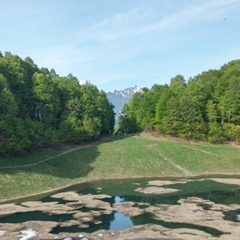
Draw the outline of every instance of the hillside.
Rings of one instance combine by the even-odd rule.
[[[99,179],[135,178],[164,177],[170,176],[175,177],[192,177],[202,175],[230,174],[228,175],[239,174],[240,168],[240,154],[239,147],[228,145],[215,145],[202,142],[191,142],[162,136],[156,137],[146,133],[133,136],[111,136],[93,144],[71,148],[63,148],[60,150],[43,150],[33,154],[19,158],[2,158],[0,164],[0,179],[1,183],[0,188],[0,200],[24,196],[32,194],[37,194],[76,183]]]

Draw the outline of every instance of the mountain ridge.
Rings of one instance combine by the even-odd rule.
[[[135,93],[140,92],[142,92],[142,88],[140,88],[140,87],[136,85],[133,87],[126,88],[122,90],[115,90],[112,92],[107,92],[107,97],[110,103],[111,103],[114,105],[115,119],[115,125],[117,125],[118,119],[120,115],[122,109],[124,105],[125,104],[129,102]]]

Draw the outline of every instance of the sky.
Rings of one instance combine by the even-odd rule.
[[[22,58],[30,57],[39,68],[44,67],[55,70],[60,76],[66,76],[71,73],[78,78],[81,83],[87,80],[105,92],[123,89],[129,87],[137,86],[150,88],[155,84],[169,84],[171,79],[179,74],[183,75],[187,82],[190,78],[210,69],[218,69],[227,62],[240,58],[240,0],[0,0],[0,50],[3,54],[9,52]]]

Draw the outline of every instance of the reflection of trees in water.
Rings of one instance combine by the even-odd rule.
[[[114,212],[110,214],[104,214],[100,216],[94,218],[94,219],[95,222],[99,221],[103,222],[101,224],[97,224],[91,223],[90,222],[89,227],[88,229],[84,229],[85,232],[93,232],[102,229],[109,229],[111,224],[111,222],[115,220],[115,217]],[[111,197],[113,198],[108,198],[102,199],[102,201],[110,203],[111,207],[115,202],[115,197]]]
[[[91,222],[85,223],[90,226],[87,228],[81,228],[77,226],[63,227],[58,226],[51,231],[51,233],[55,234],[59,234],[61,232],[77,232],[81,231],[85,232],[90,233],[103,229],[109,229],[112,221],[114,221],[115,218],[114,213],[110,213],[112,214],[106,214],[93,218],[95,219]],[[89,209],[85,209],[85,211],[92,211]],[[97,224],[95,224],[99,221],[101,221],[101,223]],[[94,209],[95,212],[98,209]],[[100,212],[100,209],[99,210]]]
[[[144,214],[134,217],[131,218],[131,219],[135,226],[136,225],[153,224],[160,225],[164,227],[172,229],[185,228],[194,229],[198,230],[203,231],[217,237],[225,233],[210,227],[200,226],[192,224],[185,223],[171,222],[166,222],[161,220],[157,220],[153,218],[151,213],[146,213],[148,214]]]
[[[217,204],[240,204],[240,189],[235,190],[223,190],[204,192],[191,192],[187,193],[182,191],[177,193],[172,194],[152,195],[129,195],[119,196],[103,199],[101,200],[107,202],[112,206],[115,203],[130,201],[136,203],[135,207],[143,208],[145,207],[137,204],[140,203],[147,203],[152,205],[161,204],[166,204],[168,205],[177,204],[177,201],[181,199],[185,199],[189,197],[200,197],[198,198],[209,200]],[[88,223],[90,228],[81,228],[74,226],[68,228],[58,227],[52,231],[52,233],[67,232],[76,232],[80,231],[89,232],[93,232],[98,230],[105,229],[109,230],[113,221],[115,226],[117,221],[121,229],[121,221],[124,220],[124,216],[115,212],[109,214],[105,214],[94,218],[93,222]],[[41,212],[37,212],[24,213],[12,215],[4,218],[0,218],[1,222],[11,222],[14,218],[14,222],[23,222],[31,220],[54,221],[58,222],[60,218],[62,222],[72,219],[72,215],[57,215],[49,216]],[[162,225],[171,223],[160,222],[160,221],[154,219],[150,213],[149,213],[130,218],[126,217],[126,221],[131,225],[131,220],[133,225],[143,225],[148,223]],[[238,221],[236,216],[240,214],[239,210],[233,211],[225,212],[225,220],[229,220],[234,222]],[[185,227],[191,228],[191,226],[174,225],[174,223],[166,227],[177,228],[187,226]],[[101,211],[101,209],[96,208],[94,209],[88,208],[84,208],[80,211]],[[93,188],[89,187],[87,190],[89,194],[90,190],[96,194],[97,190]],[[201,207],[210,209],[212,205],[201,206]],[[203,231],[211,231],[213,230],[206,229]],[[102,222],[99,224],[94,224],[99,221]],[[197,228],[193,224],[192,228]],[[126,226],[127,224],[123,223],[122,225]]]
[[[138,206],[137,203],[147,203],[151,205],[162,204],[172,205],[177,204],[178,200],[183,199],[190,197],[197,197],[208,200],[212,201],[219,204],[240,204],[240,189],[238,190],[220,190],[216,191],[196,192],[191,192],[187,193],[183,191],[178,193],[155,195],[125,195],[102,199],[102,201],[107,202],[112,206],[115,203],[130,201],[136,203],[135,207],[141,208],[145,206]],[[105,229],[109,230],[112,222],[120,220],[116,216],[115,212],[109,214],[105,214],[95,218],[93,222],[89,224],[89,228],[81,229],[82,231],[87,232],[93,232],[98,230]],[[144,214],[134,217],[130,218],[134,226],[135,225],[142,225],[150,223],[153,224],[164,225],[164,222],[160,222],[152,218],[152,216],[149,212],[148,214]],[[98,190],[91,186],[87,186],[81,193],[90,194],[98,194]],[[235,219],[236,212],[232,212],[226,217],[230,217]],[[172,224],[167,227],[183,227],[179,225],[175,226],[173,222]],[[203,229],[207,232],[212,231],[211,229]],[[93,224],[98,221],[101,221],[101,224]],[[95,211],[98,209],[88,209],[88,211],[95,210]],[[192,228],[197,228],[193,224]],[[214,233],[213,235],[218,235],[218,233]],[[121,222],[119,222],[119,229],[120,227]],[[187,227],[192,227],[190,226],[183,225]],[[210,205],[206,207],[211,207]]]
[[[86,232],[90,232],[88,233],[96,231],[103,229],[107,229],[107,231],[110,227],[112,220],[113,222],[115,218],[114,213],[110,213],[112,214],[105,214],[95,218],[94,221],[99,221],[103,222],[101,224],[97,224],[91,223],[89,224],[89,228],[83,230]]]
[[[112,204],[114,203],[114,197],[117,196],[123,198],[127,201],[139,202],[148,203],[152,205],[159,204],[177,204],[178,200],[193,196],[202,198],[210,200],[216,203],[229,204],[236,203],[240,203],[240,189],[236,190],[230,190],[236,188],[236,185],[232,185],[220,183],[211,180],[199,181],[197,179],[183,184],[173,184],[168,186],[175,189],[182,189],[182,191],[168,194],[154,195],[156,194],[143,194],[135,191],[136,187],[135,181],[139,183],[138,187],[146,187],[149,179],[145,179],[139,180],[134,179],[130,180],[129,179],[125,180],[103,180],[92,183],[82,184],[75,186],[75,189],[71,189],[82,194],[99,194],[99,192],[112,196],[113,198],[103,200]],[[103,188],[100,190],[97,188],[99,187]]]
[[[143,208],[145,207],[137,204],[138,203],[147,203],[151,205],[161,204],[172,205],[178,204],[179,199],[185,199],[189,197],[200,197],[198,198],[209,200],[217,204],[240,204],[240,189],[236,190],[223,190],[227,187],[217,183],[213,185],[205,181],[187,184],[183,187],[187,188],[182,191],[168,194],[154,195],[141,194],[134,191],[135,187],[127,181],[123,181],[118,185],[116,180],[111,186],[112,181],[103,182],[104,189],[100,190],[93,184],[87,184],[77,191],[82,194],[92,194],[96,195],[102,193],[110,195],[117,192],[120,195],[116,195],[110,198],[101,199],[102,201],[107,202],[112,206],[115,203],[130,201],[136,203],[135,207]],[[120,229],[121,223],[125,216],[119,217],[120,214],[114,212],[110,214],[105,214],[95,218],[93,222],[89,223],[89,228],[80,229],[81,231],[88,232],[92,232],[103,229],[110,229],[112,223],[118,222]],[[183,226],[178,223],[166,223],[162,221],[155,220],[149,212],[135,217],[127,218],[126,216],[126,222],[130,221],[133,225],[156,224],[165,226],[169,228],[178,228],[185,227],[197,229],[199,226],[183,225]],[[238,212],[229,212],[226,218],[230,218],[234,221]],[[220,233],[214,233],[213,229],[199,229],[217,236]],[[101,220],[102,224],[95,224],[93,223]],[[201,206],[204,208],[211,208],[210,204],[209,206]],[[98,209],[89,209],[86,211],[92,211],[90,210],[98,211]],[[74,227],[75,231],[79,230],[79,228]],[[181,187],[175,185],[176,189]]]
[[[125,200],[126,201],[132,201],[138,203],[149,203],[150,205],[163,204],[167,204],[171,205],[172,204],[176,204],[179,199],[184,198],[185,195],[181,194],[182,195],[151,195],[133,196],[135,195],[127,196],[122,196]]]
[[[30,221],[45,221],[62,222],[72,220],[72,214],[51,215],[45,213],[41,211],[34,211],[32,212],[23,212],[15,213],[10,215],[2,216],[0,218],[0,222],[3,223],[20,223]]]
[[[91,194],[95,195],[99,194],[98,190],[95,188],[90,184],[88,185],[90,186],[87,186],[82,189],[78,191],[78,193],[83,194]]]
[[[152,214],[148,213],[144,213],[146,214],[142,214],[138,216],[132,217],[131,218],[131,219],[135,226],[136,225],[142,225],[150,223],[155,224],[153,223],[157,224],[157,222],[153,219]]]
[[[222,190],[218,191],[202,192],[195,192],[187,193],[187,194],[183,192],[171,194],[153,195],[133,196],[135,195],[129,196],[121,196],[127,201],[132,201],[138,203],[136,202],[148,203],[152,205],[161,204],[165,204],[172,205],[177,204],[177,202],[181,199],[185,199],[189,197],[197,197],[208,200],[215,202],[213,203],[222,204],[240,204],[240,189],[236,190]]]
[[[240,220],[238,220],[238,215],[240,215],[240,210],[233,210],[229,211],[223,212],[224,216],[224,220],[226,220],[236,222],[240,222]]]
[[[236,190],[228,191],[214,191],[206,193],[206,199],[207,199],[216,203],[223,204],[227,204],[225,205],[232,204],[240,204],[240,189]]]

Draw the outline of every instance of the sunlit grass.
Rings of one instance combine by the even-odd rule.
[[[158,177],[175,176],[188,177],[186,173],[170,164],[166,159],[168,159],[185,169],[189,172],[189,176],[205,174],[231,174],[233,173],[238,174],[240,169],[240,153],[239,148],[229,145],[215,145],[204,143],[193,144],[191,143],[174,141],[170,139],[153,139],[138,135],[129,137],[117,136],[111,136],[108,141],[96,143],[89,147],[76,150],[76,145],[74,147],[75,151],[59,156],[58,155],[69,149],[69,145],[60,149],[44,150],[31,154],[17,158],[9,158],[1,159],[0,167],[6,165],[15,166],[37,162],[50,157],[57,156],[36,166],[12,169],[0,169],[0,199],[7,199],[39,193],[50,190],[63,187],[74,183],[97,179],[131,178],[144,177]]]

